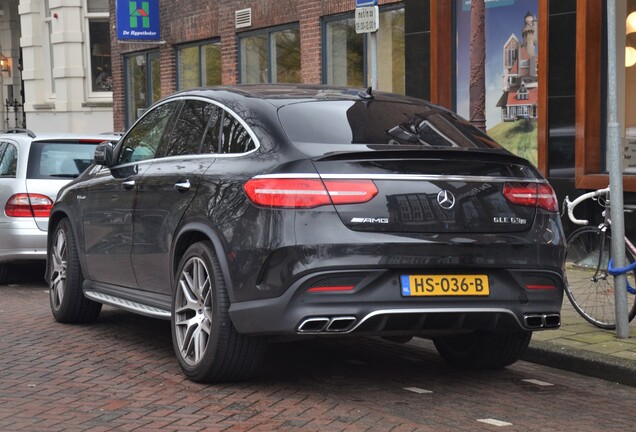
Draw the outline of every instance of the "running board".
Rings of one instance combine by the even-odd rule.
[[[95,301],[138,314],[160,319],[169,320],[171,319],[171,313],[170,311],[143,304],[129,300],[124,299],[110,295],[92,291],[84,291],[85,297]]]

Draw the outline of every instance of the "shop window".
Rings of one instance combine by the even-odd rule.
[[[539,81],[539,0],[518,0],[514,2],[485,2],[480,9],[476,3],[455,0],[455,26],[456,46],[455,57],[456,79],[455,108],[459,115],[468,119],[484,130],[509,151],[538,165],[539,153],[538,139],[539,91],[543,83]],[[472,45],[480,32],[474,26],[475,21],[481,24],[485,38],[481,50]]]
[[[221,72],[222,68],[221,61],[221,47],[219,42],[207,42],[194,45],[190,45],[177,48],[178,89],[183,89],[212,86],[221,84]]]
[[[606,153],[608,149],[606,140],[607,122],[607,41],[606,2],[580,2],[576,3],[577,19],[577,69],[575,86],[576,90],[576,134],[575,139],[576,161],[575,184],[578,189],[593,189],[607,186],[609,179]],[[616,4],[616,32],[613,36],[616,40],[618,120],[622,127],[623,183],[625,191],[636,192],[636,165],[634,161],[636,150],[636,137],[633,131],[636,124],[636,105],[633,101],[636,90],[636,67],[631,62],[632,48],[636,49],[635,20],[636,0],[617,0]]]
[[[293,27],[270,29],[263,31],[251,32],[241,36],[239,40],[240,58],[240,82],[249,84],[260,83],[299,83],[301,79],[300,44],[300,31],[297,25]]]
[[[148,51],[150,52],[139,53],[131,55],[125,57],[126,85],[127,126],[130,126],[135,120],[141,116],[150,105],[161,98],[160,64],[158,51]]]
[[[625,46],[624,50],[618,50],[625,53],[624,67],[618,69],[624,73],[619,73],[619,79],[624,82],[624,87],[618,83],[618,89],[625,88],[624,92],[619,91],[620,97],[624,98],[621,104],[624,108],[624,132],[625,142],[623,165],[624,172],[630,174],[636,174],[636,0],[629,0],[626,2],[625,19],[626,26]],[[621,21],[617,21],[617,27],[622,31]]]
[[[352,15],[327,18],[322,26],[325,40],[323,81],[328,84],[355,87],[362,87],[367,85],[366,73],[370,54],[366,45],[364,34],[355,34],[355,21]],[[405,94],[405,22],[404,7],[398,8],[382,8],[380,15],[380,25],[377,33],[378,45],[378,89],[401,94]]]

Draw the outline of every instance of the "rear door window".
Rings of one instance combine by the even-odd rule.
[[[189,100],[184,103],[178,118],[172,131],[170,140],[167,141],[167,145],[165,150],[158,153],[167,156],[189,155],[200,154],[202,147],[209,147],[209,145],[204,145],[204,140],[213,135],[206,132],[209,123],[216,118],[217,106],[200,100]]]
[[[18,154],[17,147],[10,143],[4,142],[0,142],[0,177],[16,178],[17,172],[17,160]]]

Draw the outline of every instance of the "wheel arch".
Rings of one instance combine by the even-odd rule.
[[[230,301],[234,302],[232,279],[225,252],[224,244],[221,238],[215,230],[206,224],[201,222],[192,222],[183,226],[175,237],[173,244],[170,263],[171,286],[174,286],[177,269],[182,258],[189,246],[200,241],[211,241],[215,253],[220,265],[222,274],[228,293]]]

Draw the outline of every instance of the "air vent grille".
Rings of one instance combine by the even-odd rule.
[[[235,11],[235,28],[239,28],[250,27],[252,24],[252,12],[251,8],[244,9]]]

